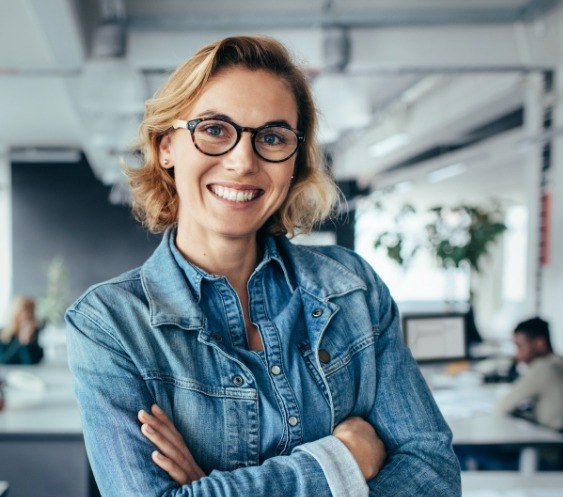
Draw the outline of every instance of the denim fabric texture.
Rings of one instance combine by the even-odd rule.
[[[265,351],[249,352],[239,300],[225,278],[211,275],[187,263],[174,247],[171,230],[144,266],[91,288],[67,311],[69,360],[82,417],[86,447],[96,479],[103,496],[285,496],[461,496],[459,466],[451,448],[451,434],[401,337],[398,312],[383,282],[357,254],[340,247],[298,247],[283,237],[265,237],[262,258],[248,283],[251,319],[260,330]],[[151,461],[152,444],[142,435],[136,415],[140,408],[147,410],[155,402],[168,413],[207,476],[190,485],[178,486]],[[335,426],[352,415],[369,420],[387,446],[388,458],[380,473],[366,485],[351,453],[331,434]]]

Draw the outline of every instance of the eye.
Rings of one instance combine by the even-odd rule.
[[[259,133],[257,140],[263,145],[269,146],[269,147],[285,145],[288,141],[288,135],[289,131],[284,128],[268,128]]]
[[[223,136],[226,132],[225,126],[222,124],[217,123],[213,123],[211,124],[204,124],[201,131],[210,136],[211,137],[219,137]]]

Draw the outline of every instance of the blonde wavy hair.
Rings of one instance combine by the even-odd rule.
[[[314,225],[329,217],[341,198],[340,192],[325,166],[322,154],[316,140],[317,126],[317,113],[305,74],[297,67],[287,49],[276,40],[262,36],[235,36],[214,42],[202,48],[176,70],[158,93],[146,102],[144,118],[139,129],[139,141],[136,148],[142,152],[143,163],[140,168],[125,167],[131,189],[135,217],[154,233],[161,232],[177,223],[179,200],[175,185],[173,169],[165,169],[159,163],[159,147],[161,139],[172,130],[172,123],[196,102],[208,81],[221,70],[235,66],[239,66],[252,70],[265,70],[281,78],[292,91],[296,101],[298,113],[297,128],[305,134],[305,140],[297,153],[293,183],[282,206],[268,221],[265,226],[269,233],[293,235],[310,232]]]

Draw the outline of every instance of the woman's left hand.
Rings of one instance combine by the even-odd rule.
[[[205,476],[206,476],[202,469],[198,466],[193,457],[183,438],[165,412],[155,404],[151,408],[152,415],[143,410],[139,411],[138,418],[142,423],[141,430],[144,435],[155,445],[158,450],[152,452],[152,460],[162,469],[167,472],[172,479],[181,485],[189,484]]]

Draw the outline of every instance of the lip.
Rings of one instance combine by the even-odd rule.
[[[252,206],[262,197],[265,192],[263,189],[253,185],[236,183],[226,182],[214,182],[206,185],[207,190],[212,196],[212,197],[221,202],[228,205],[233,208],[242,209]],[[238,201],[227,199],[216,194],[211,187],[217,186],[243,192],[246,191],[258,191],[257,195],[252,200]]]
[[[254,190],[263,191],[263,189],[259,187],[254,185],[237,183],[229,182],[213,182],[206,185],[209,190],[213,185],[220,186],[226,188],[242,191]]]

